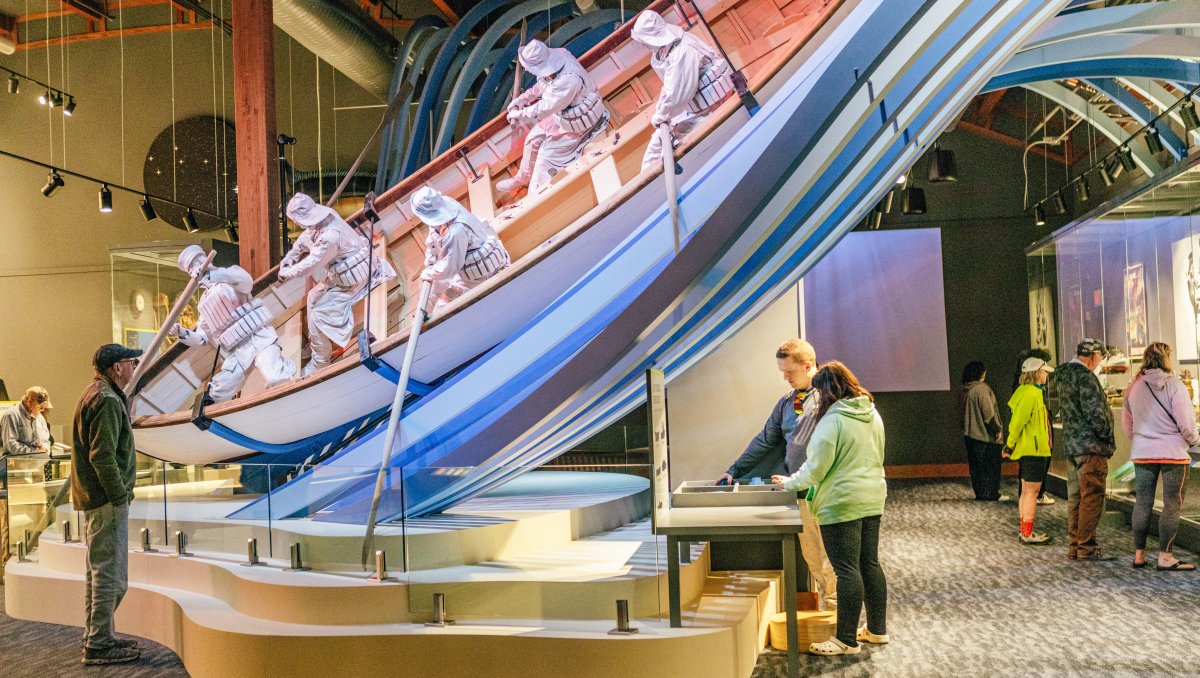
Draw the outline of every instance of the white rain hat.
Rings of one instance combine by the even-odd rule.
[[[632,37],[635,41],[654,48],[664,47],[683,37],[683,30],[679,27],[668,23],[656,12],[647,10],[639,13],[632,30]]]
[[[289,219],[302,227],[307,228],[318,225],[328,216],[337,214],[333,209],[316,204],[310,196],[302,193],[296,193],[287,205],[286,213]]]
[[[565,65],[566,61],[562,49],[551,49],[542,41],[534,39],[520,49],[518,58],[522,66],[529,72],[538,77],[547,77],[561,70]]]
[[[1049,365],[1046,361],[1036,357],[1030,357],[1023,361],[1021,369],[1023,373],[1035,372],[1040,370],[1044,370],[1049,373],[1054,372],[1054,368]]]
[[[424,186],[414,193],[410,200],[410,205],[414,213],[421,221],[430,226],[439,226],[454,219],[457,213],[456,203],[453,199],[449,198],[433,187]]]
[[[204,260],[206,257],[204,250],[198,245],[193,245],[188,246],[182,250],[177,261],[178,266],[182,271],[191,275],[191,267]]]

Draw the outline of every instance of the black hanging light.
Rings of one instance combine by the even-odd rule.
[[[64,98],[61,92],[54,92],[49,102],[51,108],[60,107],[64,106]]]
[[[39,105],[46,105],[51,102],[52,98],[53,98],[50,90],[47,90],[43,93],[39,94],[38,101]]]
[[[928,177],[930,183],[957,182],[957,166],[956,159],[952,150],[942,148],[935,142],[929,166]]]
[[[1052,195],[1051,202],[1057,215],[1063,215],[1067,213],[1065,202],[1060,192],[1056,192]]]
[[[153,221],[158,218],[156,212],[148,197],[144,197],[139,206],[143,217],[148,222]]]
[[[1132,150],[1126,145],[1119,147],[1117,155],[1120,164],[1125,171],[1132,171],[1136,169],[1137,165],[1133,157]]]
[[[1077,196],[1077,200],[1080,202],[1087,202],[1090,198],[1090,187],[1086,175],[1080,177],[1076,188]]]
[[[50,174],[48,175],[47,182],[41,190],[41,193],[48,198],[52,196],[57,190],[66,184],[60,174],[55,170],[52,169]]]
[[[230,242],[235,244],[239,243],[239,237],[237,227],[231,220],[226,220],[224,228],[225,232]]]
[[[1109,173],[1114,180],[1120,177],[1124,170],[1123,164],[1119,158],[1113,158],[1106,160],[1106,164]]]
[[[76,102],[73,96],[69,96],[66,105],[65,104],[63,113],[68,116],[72,116],[74,111],[76,107]]]
[[[1108,169],[1106,163],[1102,163],[1099,168],[1098,173],[1103,184],[1107,187],[1111,187],[1115,181],[1113,174]]]
[[[1156,155],[1166,150],[1156,126],[1152,125],[1145,130],[1145,142],[1148,150],[1151,155]]]
[[[876,209],[872,209],[868,217],[868,227],[872,230],[878,230],[881,225],[883,213]]]
[[[185,213],[183,218],[186,229],[189,233],[195,233],[200,230],[196,219],[190,206]]]
[[[1035,225],[1038,226],[1042,226],[1046,225],[1045,212],[1041,202],[1034,207]]]
[[[895,191],[893,190],[889,190],[879,204],[876,209],[885,214],[890,213],[893,207]]]
[[[20,80],[15,74],[10,76],[8,80],[8,92],[11,94],[18,94],[20,87]]]
[[[1197,114],[1194,102],[1189,99],[1180,107],[1180,115],[1185,127],[1189,131],[1200,128],[1200,115]]]
[[[98,196],[99,211],[103,213],[108,213],[112,212],[113,198],[111,190],[106,183],[101,186]]]
[[[904,189],[901,199],[901,210],[904,215],[926,214],[926,199],[924,190],[920,188],[910,185]]]

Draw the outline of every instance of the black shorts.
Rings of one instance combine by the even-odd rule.
[[[1018,459],[1019,469],[1019,475],[1020,479],[1028,482],[1040,483],[1044,481],[1047,475],[1050,463],[1050,457],[1030,456],[1026,456]]]

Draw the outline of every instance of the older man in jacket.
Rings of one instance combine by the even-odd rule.
[[[1105,353],[1105,346],[1099,340],[1088,338],[1078,344],[1075,358],[1058,368],[1054,388],[1062,415],[1063,429],[1061,438],[1068,460],[1068,558],[1074,561],[1111,561],[1116,557],[1102,553],[1096,541],[1096,530],[1104,510],[1108,462],[1115,450],[1113,417],[1103,388],[1096,374]]]

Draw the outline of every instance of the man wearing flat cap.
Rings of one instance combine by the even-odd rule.
[[[452,198],[427,185],[415,192],[410,200],[410,206],[416,216],[430,228],[426,241],[426,254],[421,279],[432,284],[430,299],[439,307],[482,283],[509,264],[509,255],[495,231],[489,223],[477,217]]]
[[[329,364],[334,344],[344,346],[348,344],[354,332],[353,305],[367,295],[372,288],[396,276],[395,271],[386,259],[371,260],[368,240],[355,231],[331,208],[317,204],[306,194],[298,193],[287,203],[287,216],[304,230],[280,264],[278,276],[281,281],[309,276],[316,284],[307,296],[307,319],[311,358],[303,371],[303,377]]]
[[[1113,417],[1104,390],[1097,375],[1107,349],[1100,340],[1086,338],[1078,344],[1075,358],[1058,368],[1054,388],[1062,415],[1063,427],[1061,438],[1068,461],[1068,559],[1075,561],[1110,561],[1116,559],[1113,555],[1103,553],[1096,540],[1096,529],[1104,512],[1108,461],[1115,452]]]
[[[507,117],[511,124],[533,126],[525,140],[521,164],[516,175],[497,183],[497,190],[511,192],[527,185],[532,192],[551,180],[557,172],[579,157],[588,143],[605,129],[610,117],[593,79],[569,51],[563,48],[550,48],[536,38],[521,48],[518,58],[523,68],[538,78],[535,85],[509,102]]]
[[[674,141],[694,129],[733,89],[732,71],[727,62],[710,46],[703,41],[685,32],[678,26],[668,23],[656,12],[647,10],[639,14],[632,29],[631,38],[652,52],[651,66],[664,82],[650,121],[655,128],[668,124]],[[642,171],[662,166],[662,138],[656,133],[652,137],[643,157]]]
[[[5,458],[0,460],[0,583],[4,582],[4,565],[11,556],[9,544],[7,489],[7,466],[9,457],[24,456],[49,453],[51,444],[49,429],[42,413],[51,407],[47,391],[38,385],[27,389],[21,401],[0,414],[0,456]]]
[[[99,347],[93,358],[95,374],[92,384],[85,390],[76,409],[73,426],[71,494],[74,509],[84,512],[83,537],[87,547],[85,583],[85,623],[84,664],[107,664],[131,661],[139,657],[135,641],[117,639],[113,632],[113,617],[127,589],[128,557],[127,547],[129,510],[136,478],[136,455],[127,400],[123,390],[133,376],[142,352],[115,343]]]

